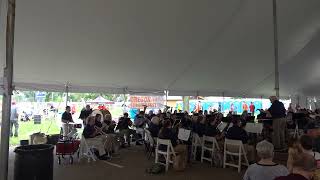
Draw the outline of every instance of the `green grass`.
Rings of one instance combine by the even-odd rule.
[[[38,132],[41,132],[47,134],[47,135],[52,134],[59,134],[60,132],[60,128],[58,125],[56,120],[52,119],[44,119],[46,120],[42,120],[41,124],[34,124],[34,122],[33,121],[23,122],[19,121],[19,137],[11,137],[10,140],[10,146],[20,145],[20,140],[29,140],[31,134]]]

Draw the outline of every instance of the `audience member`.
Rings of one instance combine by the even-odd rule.
[[[261,158],[260,161],[254,164],[250,165],[245,174],[243,178],[243,180],[274,180],[274,178],[281,176],[285,176],[289,174],[289,172],[285,166],[277,164],[278,163],[273,162],[274,152],[274,148],[273,144],[265,140],[260,142],[256,145],[257,155]]]
[[[316,163],[314,157],[308,154],[304,153],[301,153],[294,156],[292,166],[292,171],[289,175],[285,176],[281,176],[274,179],[276,180],[310,180],[313,178],[315,169],[316,169]]]
[[[313,151],[313,140],[310,136],[306,135],[304,135],[300,137],[300,144],[302,148],[303,152],[311,155],[315,158],[316,161],[320,160],[320,153],[318,152]]]

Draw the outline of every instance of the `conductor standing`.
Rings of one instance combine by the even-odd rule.
[[[283,103],[279,101],[277,97],[275,96],[270,96],[269,98],[272,104],[270,108],[268,109],[267,114],[272,117],[273,123],[272,125],[273,127],[272,141],[274,145],[276,150],[283,150],[285,147],[285,137],[286,121],[285,116],[286,118],[286,110]]]

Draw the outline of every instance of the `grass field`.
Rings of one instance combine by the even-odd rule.
[[[46,135],[55,134],[59,134],[60,132],[60,127],[59,123],[60,119],[60,114],[56,119],[52,118],[48,118],[41,121],[41,124],[34,124],[33,120],[26,122],[19,121],[19,137],[11,137],[10,140],[10,146],[15,146],[20,144],[20,140],[29,140],[31,134],[39,132],[45,133]],[[112,115],[113,118],[118,119],[122,114],[122,109],[121,107],[117,107],[115,108],[111,108],[110,111]],[[78,120],[77,117],[79,117],[79,112],[73,116],[74,120]]]
[[[33,121],[23,122],[20,121],[19,124],[19,137],[11,137],[10,140],[10,146],[20,145],[20,140],[29,140],[29,136],[34,133],[38,132],[42,132],[46,134],[59,134],[60,132],[60,128],[58,125],[56,120],[52,119],[44,119],[46,120],[42,120],[41,124],[34,124],[34,122]]]

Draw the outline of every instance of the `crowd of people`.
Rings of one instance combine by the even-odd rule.
[[[147,106],[134,117],[133,123],[127,113],[120,117],[117,123],[112,120],[110,112],[99,114],[92,116],[93,112],[89,105],[82,110],[79,118],[83,120],[84,125],[83,136],[88,141],[95,144],[97,148],[96,155],[101,159],[108,159],[112,153],[116,153],[120,147],[131,146],[131,139],[135,139],[136,145],[142,145],[144,141],[145,129],[149,130],[153,138],[169,139],[173,147],[179,152],[181,145],[187,147],[191,147],[191,138],[187,141],[178,140],[178,132],[180,128],[191,130],[192,134],[197,134],[200,138],[204,136],[215,137],[222,150],[224,138],[242,141],[249,161],[251,165],[247,170],[244,176],[244,180],[260,179],[264,180],[279,179],[309,179],[314,176],[314,171],[317,166],[316,162],[320,159],[320,154],[313,151],[314,147],[314,140],[309,135],[304,135],[291,142],[291,139],[286,132],[287,126],[294,124],[300,126],[294,119],[296,113],[304,113],[307,120],[303,126],[306,130],[316,127],[317,121],[320,116],[319,110],[312,112],[306,110],[300,109],[293,110],[292,107],[287,110],[282,103],[274,95],[270,99],[272,104],[270,108],[266,110],[260,110],[258,117],[264,125],[264,129],[269,129],[271,133],[269,138],[267,136],[259,138],[245,131],[246,123],[253,121],[252,114],[245,111],[240,115],[234,115],[231,111],[225,118],[221,112],[215,111],[211,112],[199,110],[191,115],[187,112],[181,113],[169,111],[169,107],[166,107],[163,111],[159,110],[156,114],[152,111],[146,112]],[[287,167],[273,162],[274,151],[285,151],[289,148]],[[66,112],[61,116],[64,123],[72,122],[72,117],[70,113],[70,107],[66,107]],[[227,126],[222,129],[218,128],[221,122],[226,122]],[[189,160],[191,155],[187,148],[185,154]],[[303,161],[302,157],[309,162]]]

